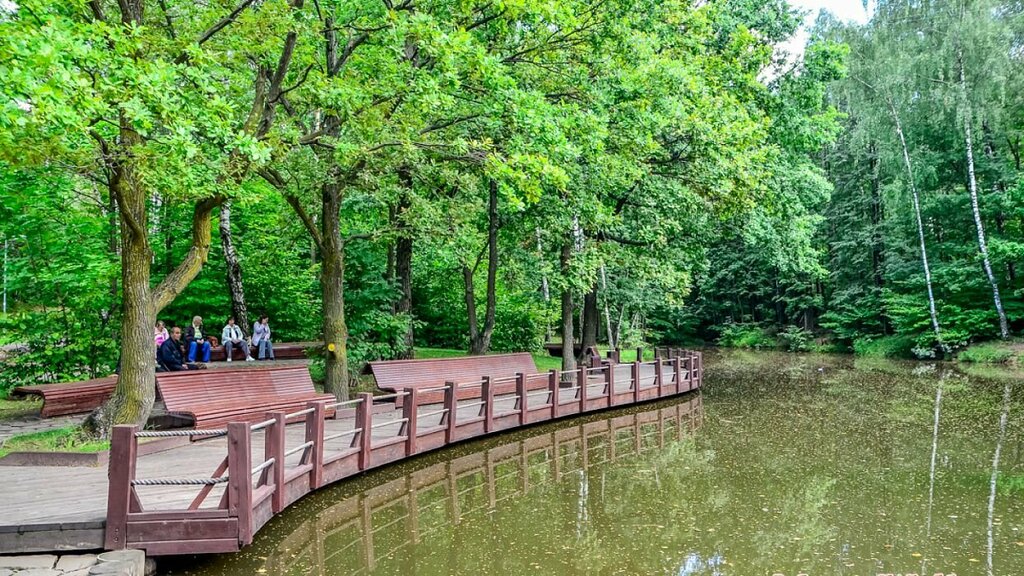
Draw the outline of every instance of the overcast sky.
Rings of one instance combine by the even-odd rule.
[[[786,50],[794,54],[801,54],[807,39],[807,28],[813,24],[821,10],[827,10],[839,19],[863,23],[867,21],[868,15],[864,8],[862,0],[789,0],[790,4],[808,13],[805,18],[804,27],[788,42],[783,46]]]

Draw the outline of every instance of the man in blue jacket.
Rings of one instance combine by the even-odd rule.
[[[181,338],[181,328],[176,326],[171,331],[169,339],[163,342],[160,347],[158,353],[158,366],[167,371],[178,371],[199,369],[193,364],[185,363],[182,355],[180,342]]]

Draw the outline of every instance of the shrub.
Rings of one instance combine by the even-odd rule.
[[[965,362],[999,364],[1010,362],[1015,356],[1015,352],[1003,343],[981,343],[972,345],[960,352],[957,358],[960,361]]]
[[[718,343],[722,347],[745,348],[759,349],[768,348],[774,348],[778,346],[777,340],[773,337],[764,329],[758,325],[754,324],[727,324],[722,328]]]
[[[811,350],[814,344],[811,333],[797,326],[790,325],[778,334],[778,338],[782,346],[787,350],[793,352],[806,352]]]
[[[914,349],[917,344],[914,336],[900,335],[892,335],[872,338],[868,337],[858,339],[853,342],[854,353],[860,356],[880,358],[912,358]]]

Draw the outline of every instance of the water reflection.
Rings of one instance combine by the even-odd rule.
[[[955,367],[835,357],[744,353],[709,356],[703,396],[548,425],[465,445],[353,479],[298,504],[261,531],[254,546],[237,555],[181,565],[174,574],[230,575],[475,574],[665,575],[696,576],[939,574],[1016,576],[1024,573],[1024,424],[1019,377]]]

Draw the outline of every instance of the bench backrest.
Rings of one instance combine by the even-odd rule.
[[[219,403],[236,400],[241,404],[257,407],[269,400],[299,396],[312,396],[315,391],[308,369],[304,366],[283,367],[207,370],[157,373],[157,384],[159,392],[169,412],[200,410],[204,404]]]
[[[396,391],[407,387],[418,388],[443,386],[448,381],[462,383],[479,381],[484,376],[499,378],[514,377],[517,373],[534,374],[538,371],[531,353],[514,353],[508,354],[413,360],[400,360],[369,362],[369,368],[379,388],[390,391]]]

